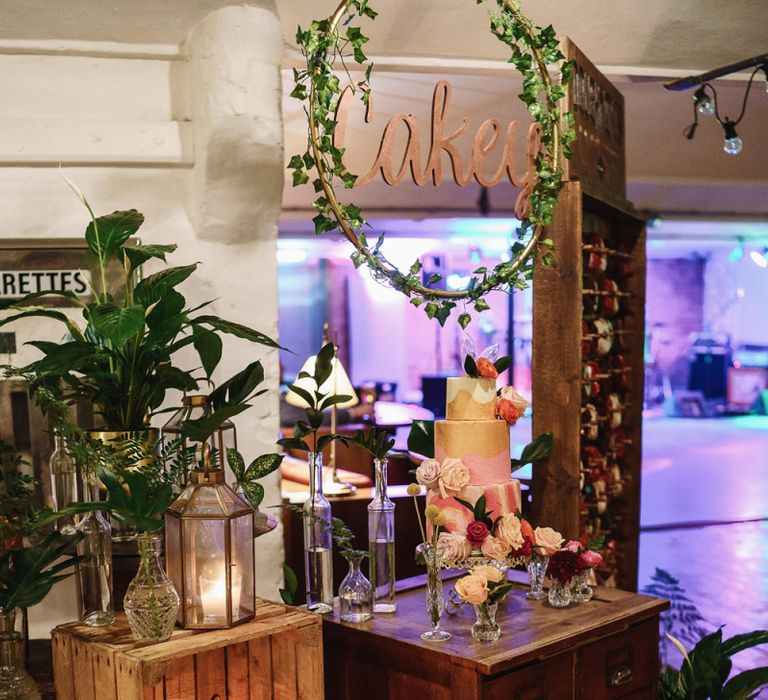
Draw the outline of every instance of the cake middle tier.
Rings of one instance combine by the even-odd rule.
[[[507,423],[499,420],[481,421],[445,421],[435,421],[435,458],[441,463],[448,458],[460,458],[469,471],[471,485],[490,485],[506,483],[511,477],[510,437]]]

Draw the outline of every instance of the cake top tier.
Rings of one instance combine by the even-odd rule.
[[[464,421],[494,420],[496,416],[496,379],[462,377],[449,377],[447,381],[447,392],[446,415],[447,420]]]

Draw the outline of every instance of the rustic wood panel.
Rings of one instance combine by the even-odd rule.
[[[222,648],[196,654],[195,662],[197,697],[202,698],[212,698],[218,696],[223,698],[227,697],[227,661],[225,649]]]
[[[515,700],[573,700],[575,696],[575,655],[567,652],[548,660],[533,664],[485,684],[484,700],[507,700],[511,698]]]
[[[164,686],[165,690],[165,700],[182,700],[195,697],[196,682],[195,673],[195,660],[193,656],[186,656],[170,661],[166,669]]]
[[[262,637],[248,641],[249,684],[250,698],[272,700],[272,690],[273,686],[272,667],[271,641],[269,637]]]

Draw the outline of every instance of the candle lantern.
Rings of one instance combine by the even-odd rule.
[[[235,425],[230,420],[225,420],[213,433],[205,443],[196,442],[186,439],[181,429],[186,422],[200,419],[210,415],[211,409],[207,397],[202,395],[183,396],[182,406],[163,427],[161,431],[163,440],[166,444],[179,438],[179,450],[184,450],[195,446],[194,465],[198,468],[204,470],[224,468],[226,464],[226,451],[230,448],[237,449],[237,445]]]
[[[233,491],[225,482],[224,472],[219,469],[214,470],[194,469],[191,474],[190,483],[165,513],[166,569],[181,598],[178,621],[181,626],[188,629],[205,628],[228,628],[254,618],[255,602],[254,577],[254,509],[245,499]]]

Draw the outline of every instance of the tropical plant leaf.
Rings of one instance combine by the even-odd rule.
[[[293,437],[281,438],[275,443],[286,449],[292,449],[309,452],[311,449],[305,441],[301,439]]]
[[[295,605],[295,595],[298,589],[298,580],[296,575],[288,565],[283,564],[283,571],[285,587],[278,590],[284,603],[288,605]]]
[[[110,214],[99,217],[89,223],[85,233],[85,238],[89,251],[93,257],[103,263],[116,256],[119,250],[128,239],[132,235],[140,228],[144,221],[144,216],[135,209],[124,211],[116,211]]]
[[[723,696],[724,700],[748,700],[752,692],[764,687],[768,685],[768,667],[758,667],[741,672],[729,680],[723,688]]]
[[[318,390],[330,377],[333,370],[333,361],[336,351],[333,343],[328,343],[321,348],[317,355],[314,370],[314,379]]]
[[[757,630],[752,632],[743,634],[736,635],[728,639],[723,642],[723,653],[727,656],[732,656],[744,650],[760,645],[768,643],[768,630]]]
[[[511,459],[512,470],[517,469],[527,464],[535,462],[545,458],[551,455],[554,446],[553,435],[550,431],[540,435],[525,446],[519,459]]]
[[[139,305],[124,307],[109,303],[92,306],[89,315],[91,324],[96,331],[119,347],[129,338],[139,333],[144,328],[145,308]]]
[[[269,347],[287,350],[265,334],[238,323],[227,321],[211,315],[205,315],[189,320],[194,325],[206,325],[220,332],[227,333],[246,340]]]
[[[61,322],[65,324],[70,334],[74,339],[83,341],[85,338],[83,333],[77,325],[73,323],[69,317],[61,312],[42,307],[33,307],[12,315],[0,319],[0,327],[4,326],[17,320],[34,317],[50,318]]]
[[[210,394],[209,403],[215,409],[241,404],[251,398],[256,387],[264,381],[264,371],[261,362],[257,360],[251,363],[244,369],[225,381]]]
[[[214,331],[206,329],[200,326],[193,326],[193,344],[199,356],[207,378],[210,378],[221,360],[223,349],[223,343],[220,337]]]
[[[78,371],[88,362],[94,359],[99,354],[98,349],[91,344],[80,341],[75,341],[59,344],[42,341],[32,341],[27,344],[35,347],[45,353],[45,357],[31,364],[27,369],[40,374],[64,374]]]
[[[478,378],[479,374],[476,362],[474,358],[468,353],[465,358],[464,365],[464,370],[468,377],[474,378]]]
[[[354,398],[349,395],[331,395],[323,399],[319,407],[320,410],[324,410],[334,405],[350,401]]]
[[[225,421],[241,413],[250,407],[246,404],[225,406],[214,411],[210,414],[197,419],[185,421],[182,425],[181,431],[183,436],[190,440],[198,442],[205,442],[221,425]]]
[[[185,266],[173,267],[164,269],[145,278],[138,283],[134,291],[134,297],[138,303],[142,303],[146,308],[160,298],[155,296],[157,290],[162,287],[166,289],[171,289],[186,280],[197,268],[197,263]]]
[[[295,384],[289,384],[288,389],[299,396],[307,403],[309,407],[315,407],[315,398],[310,392],[303,388]]]
[[[284,455],[273,453],[261,455],[252,461],[245,473],[246,478],[251,479],[260,479],[277,470],[280,466],[284,458]]]
[[[408,437],[407,444],[409,451],[422,455],[427,458],[434,458],[434,421],[415,420],[412,424]]]
[[[118,255],[122,263],[126,257],[132,269],[135,270],[152,258],[159,259],[165,262],[167,253],[172,253],[177,249],[177,245],[173,244],[164,245],[156,244],[123,247],[119,250]]]
[[[494,362],[494,366],[499,374],[500,374],[509,368],[511,364],[511,356],[503,356]]]
[[[11,308],[22,309],[30,304],[31,302],[41,298],[52,297],[58,297],[72,301],[79,306],[85,305],[78,295],[71,291],[66,291],[52,290],[50,291],[35,292],[24,296],[20,298],[0,299],[0,312]]]

